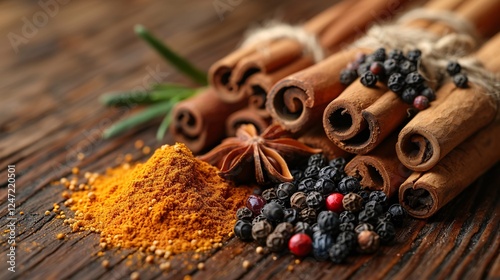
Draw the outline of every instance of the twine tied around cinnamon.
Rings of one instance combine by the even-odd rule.
[[[478,60],[471,55],[478,45],[479,39],[470,23],[450,12],[440,12],[418,9],[408,13],[393,23],[381,25],[376,25],[369,29],[364,37],[355,42],[352,46],[358,48],[371,48],[378,46],[388,49],[399,49],[405,52],[414,49],[420,49],[423,54],[418,66],[418,71],[430,84],[433,88],[437,88],[449,79],[446,68],[449,61],[457,61],[461,66],[463,72],[467,74],[469,81],[483,88],[485,94],[489,95],[496,103],[491,105],[497,108],[498,116],[496,120],[500,120],[500,81],[499,76],[486,70]],[[429,31],[405,26],[404,23],[418,19],[423,19],[445,24],[456,32],[441,37]]]
[[[315,35],[307,31],[300,25],[295,26],[274,20],[264,23],[262,26],[248,30],[246,34],[245,39],[241,45],[241,47],[246,47],[264,42],[269,42],[285,38],[294,40],[301,44],[305,55],[311,55],[315,63],[319,62],[325,58],[325,51],[319,42],[319,41]]]

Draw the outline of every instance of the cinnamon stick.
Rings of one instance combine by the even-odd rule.
[[[339,109],[347,118],[349,117],[354,120],[350,126],[344,129],[348,134],[335,133],[336,128],[332,124],[331,120],[335,118],[331,115],[334,111],[326,109],[323,120],[323,124],[329,138],[342,148],[350,152],[360,154],[368,153],[378,145],[395,129],[407,120],[409,106],[403,102],[390,91],[383,94],[381,88],[379,93],[381,96],[379,100],[372,101],[371,97],[378,93],[371,89],[365,89],[371,96],[364,96],[362,101],[358,101],[359,95],[350,92],[350,88],[347,88],[345,93],[340,96],[346,95],[345,100],[334,100],[330,108]],[[476,11],[472,12],[463,10],[462,6],[467,5],[470,1],[462,2],[455,0],[448,0],[446,1],[435,1],[429,2],[427,6],[431,7],[435,10],[455,7],[462,8],[461,14],[457,11],[458,16],[464,17],[475,25],[478,21],[480,12]],[[432,24],[426,27],[427,30],[439,33],[446,31],[443,29],[431,28],[437,24]],[[438,101],[434,101],[431,106],[436,107]],[[421,20],[417,20],[417,25],[421,25]],[[489,14],[489,11],[483,11],[484,14]],[[407,24],[413,26],[413,21]],[[348,98],[352,94],[354,98]],[[442,93],[441,96],[447,95]]]
[[[290,39],[280,39],[268,42],[263,42],[246,47],[239,48],[232,53],[213,64],[208,73],[210,84],[216,88],[223,101],[230,102],[235,102],[240,101],[246,97],[243,88],[248,78],[257,73],[263,73],[267,74],[287,66],[292,63],[297,59],[306,58],[309,66],[314,63],[313,58],[309,56],[303,57],[303,46],[297,41]],[[354,1],[343,1],[311,19],[310,23],[306,24],[306,30],[314,34],[322,34],[327,28],[331,28],[334,22],[351,6]]]
[[[428,171],[459,144],[478,130],[490,123],[496,118],[498,113],[497,100],[484,92],[482,88],[469,82],[469,88],[465,89],[456,88],[451,82],[437,92],[447,92],[451,95],[437,106],[421,112],[401,130],[396,147],[397,155],[403,164],[414,171]],[[485,67],[491,71],[496,72],[500,71],[500,63],[488,59],[496,56],[497,51],[493,48],[493,52],[479,52],[477,58],[484,63]],[[485,44],[500,47],[500,34]]]
[[[350,158],[352,155],[345,151],[341,149],[329,140],[325,133],[321,127],[316,127],[308,131],[298,138],[299,141],[311,147],[321,149],[324,155],[330,160],[337,157]]]
[[[342,94],[330,103],[328,105],[324,111],[323,120],[323,126],[328,138],[340,147],[349,151],[349,148],[344,144],[343,140],[348,140],[352,138],[365,128],[366,123],[361,114],[362,110],[380,98],[380,96],[388,90],[386,86],[383,83],[379,82],[372,88],[368,88],[362,85],[358,77],[358,79],[345,89]]]
[[[303,53],[303,46],[295,40],[287,39],[281,39],[269,42],[263,42],[256,45],[235,51],[234,55],[224,58],[213,65],[209,72],[209,81],[218,91],[222,99],[228,102],[233,102],[244,98],[253,92],[245,89],[250,77],[258,73],[277,76],[279,70],[290,67],[299,60],[308,60],[302,65],[303,69],[315,63],[312,57]],[[318,15],[304,24],[304,29],[317,37],[322,48],[329,54],[337,50],[343,45],[351,41],[361,34],[365,27],[373,21],[394,16],[404,4],[411,1],[403,0],[389,3],[385,0],[365,0],[359,1],[342,1]],[[299,69],[293,71],[289,69],[282,72],[276,81]]]
[[[228,116],[226,122],[226,135],[230,137],[231,136],[235,136],[237,130],[240,125],[245,124],[253,124],[256,128],[259,134],[265,130],[269,126],[271,122],[271,117],[264,117],[260,115],[257,111],[250,108],[244,108],[237,111]]]
[[[231,114],[244,106],[244,102],[228,104],[219,99],[213,88],[208,89],[186,100],[180,102],[173,108],[172,115],[172,123],[170,126],[170,133],[172,134],[174,141],[185,143],[194,153],[198,153],[218,143],[225,135],[225,128],[223,124],[226,118]]]
[[[322,117],[324,110],[330,101],[336,98],[346,87],[340,83],[339,79],[340,73],[347,63],[353,61],[356,53],[364,50],[358,49],[351,49],[336,53],[323,61],[308,68],[293,74],[283,79],[273,86],[266,102],[266,107],[275,121],[279,123],[288,130],[295,132],[303,132],[319,121]]]
[[[346,165],[345,170],[348,175],[360,178],[361,185],[371,190],[383,191],[387,196],[391,197],[397,194],[400,186],[411,173],[397,158],[394,146],[397,140],[397,135],[394,134],[375,149],[369,153],[364,155],[357,155]]]
[[[427,218],[433,215],[446,204],[461,193],[464,189],[500,160],[500,141],[497,140],[500,133],[500,123],[496,122],[489,125],[454,149],[435,166],[428,171],[423,173],[417,172],[413,173],[401,186],[399,193],[399,200],[401,204],[408,212],[412,216],[418,218]]]

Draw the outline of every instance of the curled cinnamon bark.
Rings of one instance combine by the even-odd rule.
[[[289,39],[281,39],[241,48],[215,63],[209,71],[209,81],[218,91],[221,98],[227,102],[234,102],[253,94],[252,88],[247,86],[250,78],[257,74],[270,75],[277,77],[276,81],[292,73],[305,68],[317,62],[310,55],[304,54],[304,48],[299,42]],[[412,1],[402,0],[389,3],[385,0],[364,0],[360,1],[348,0],[339,3],[313,18],[304,24],[305,31],[316,36],[321,46],[327,54],[334,52],[360,35],[369,24],[375,20],[381,20],[395,15],[407,3]],[[299,64],[301,68],[291,72],[291,68],[296,68]]]
[[[175,141],[185,143],[187,147],[195,153],[198,153],[207,148],[216,145],[225,135],[224,120],[232,113],[246,105],[242,102],[231,104],[227,104],[219,99],[213,88],[209,88],[203,92],[199,93],[193,97],[178,103],[174,108],[172,112],[172,122],[170,126],[170,131]]]
[[[347,63],[354,60],[355,54],[363,50],[357,49],[351,49],[336,53],[323,61],[297,73],[291,75],[283,79],[274,86],[268,96],[266,106],[273,119],[292,132],[302,132],[308,129],[312,125],[321,120],[324,110],[330,101],[334,99],[345,89],[345,85],[342,85],[339,80],[340,73]]]
[[[446,204],[461,193],[465,188],[500,160],[500,141],[497,140],[500,133],[500,123],[496,122],[489,125],[454,149],[435,166],[427,172],[415,172],[402,184],[399,193],[399,200],[401,204],[408,212],[412,216],[418,218],[427,218],[433,215]]]
[[[441,101],[439,105],[428,109],[420,113],[401,130],[396,147],[397,155],[403,164],[414,171],[426,171],[430,169],[464,140],[481,128],[492,122],[498,115],[498,100],[486,93],[484,89],[470,82],[469,88],[463,89],[457,88],[450,82],[438,91],[448,93],[449,97]],[[480,51],[477,55],[478,59],[484,62],[485,67],[490,70],[496,72],[500,71],[500,61],[488,59],[495,56],[496,50],[490,46],[500,46],[500,34],[484,45],[487,51]],[[498,76],[493,78],[492,83],[498,83]]]
[[[397,158],[394,147],[397,139],[397,135],[393,135],[382,144],[366,155],[358,155],[355,157],[346,165],[345,170],[348,175],[360,178],[361,185],[371,190],[377,190],[382,191],[389,196],[397,195],[400,186],[411,173]]]

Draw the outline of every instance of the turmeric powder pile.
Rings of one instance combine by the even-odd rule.
[[[175,254],[188,251],[203,251],[219,246],[223,239],[231,233],[235,220],[235,211],[242,205],[245,198],[250,192],[249,188],[234,187],[219,176],[216,168],[194,157],[189,149],[184,144],[166,145],[158,149],[146,163],[130,166],[126,164],[107,171],[105,175],[97,175],[88,181],[88,188],[71,193],[71,209],[75,211],[75,219],[70,223],[74,231],[89,229],[101,233],[101,247],[120,247],[124,248],[137,247],[145,249],[154,248]]]

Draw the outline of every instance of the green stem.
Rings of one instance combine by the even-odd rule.
[[[161,55],[174,66],[180,71],[184,73],[194,81],[202,85],[207,85],[207,75],[202,71],[198,69],[185,59],[178,55],[159,40],[155,37],[146,29],[141,25],[135,25],[135,33],[143,39]]]
[[[177,103],[177,100],[172,100],[172,105],[168,110],[157,131],[156,137],[158,141],[164,140],[163,139],[165,134],[171,122],[172,118],[172,110],[173,106]]]
[[[149,121],[163,114],[173,106],[171,101],[167,101],[161,103],[155,104],[140,112],[114,124],[103,132],[103,138],[108,139],[121,133],[132,128]]]
[[[169,100],[175,97],[180,97],[182,100],[193,95],[194,95],[197,90],[196,89],[177,86],[169,86],[165,85],[160,87],[154,87],[153,91],[147,92],[114,92],[105,94],[100,97],[100,102],[107,106],[129,106],[133,104],[146,104],[157,103],[162,101]]]

